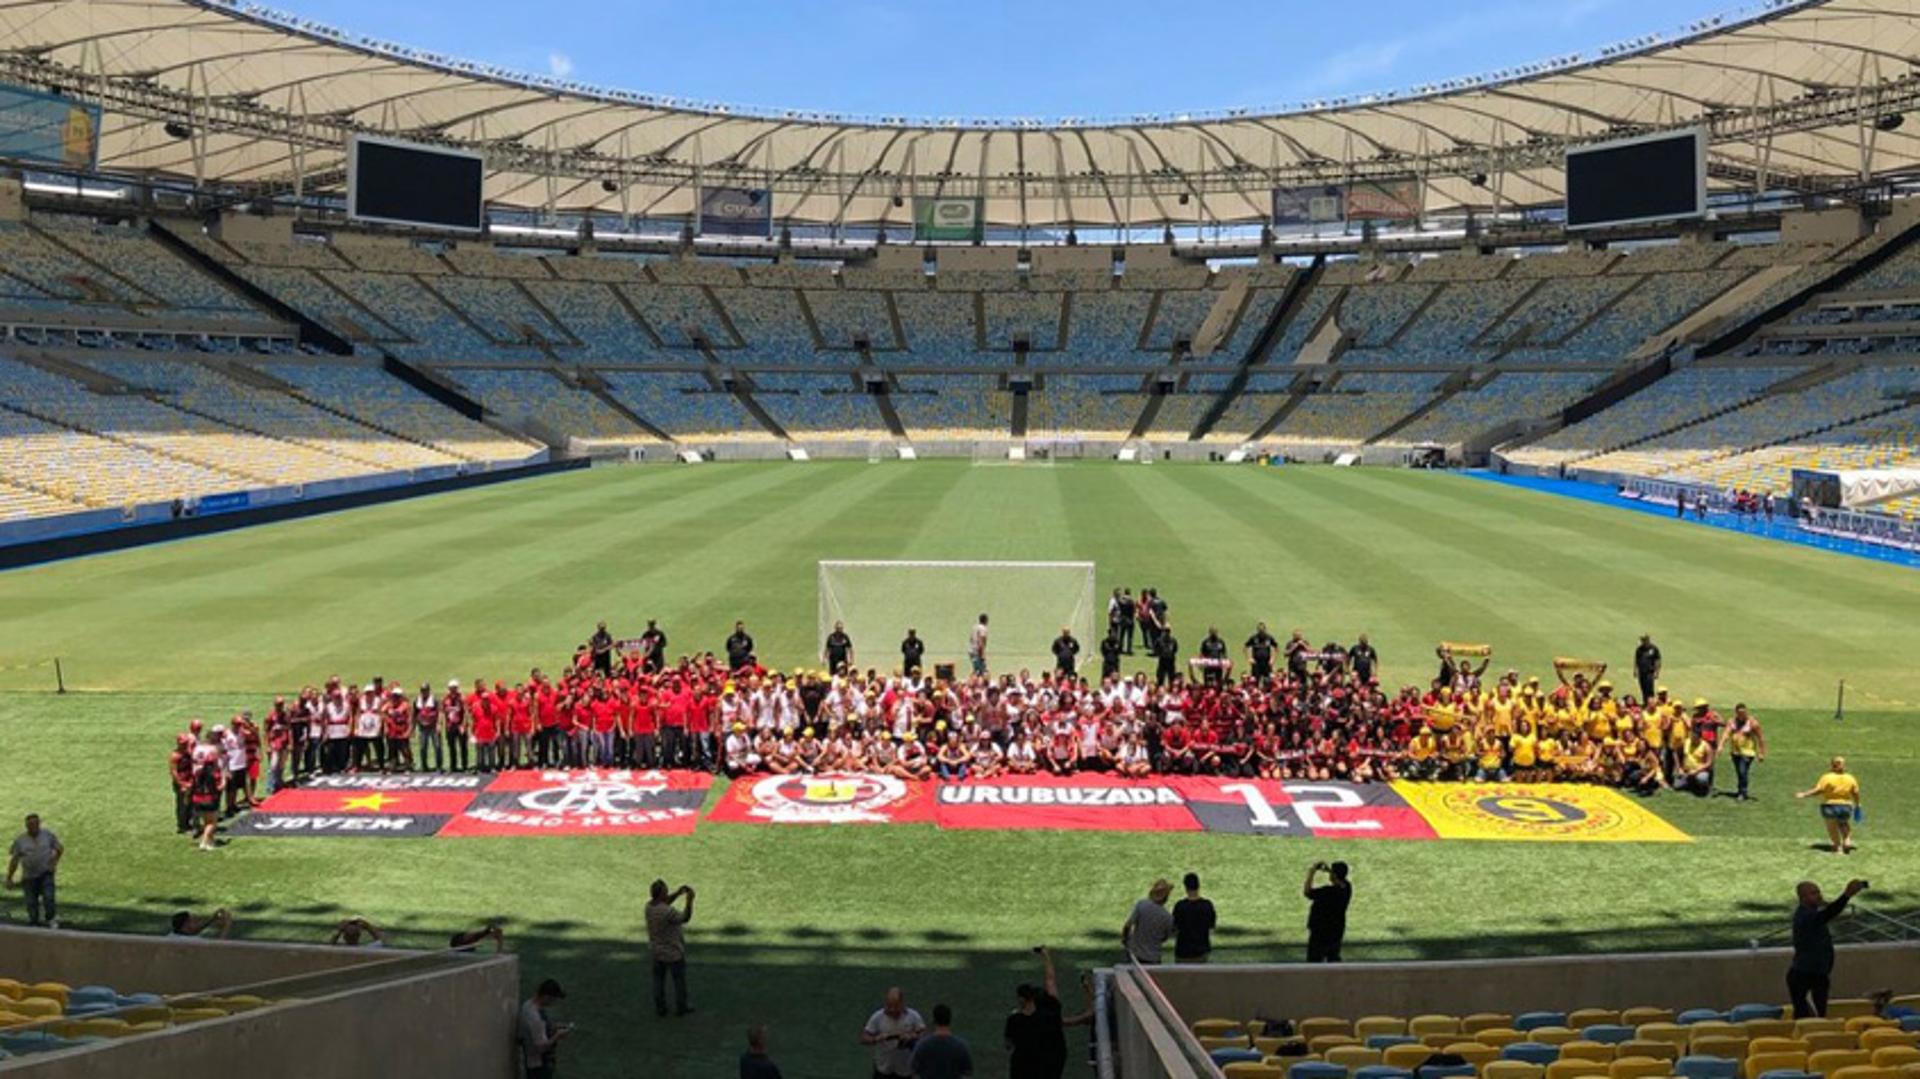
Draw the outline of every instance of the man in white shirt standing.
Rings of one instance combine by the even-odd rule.
[[[988,639],[988,614],[982,613],[970,634],[968,653],[972,668],[972,673],[977,676],[984,676],[988,673],[986,656]]]
[[[860,1043],[873,1049],[873,1079],[909,1079],[912,1075],[912,1052],[917,1041],[927,1028],[920,1014],[905,1004],[903,989],[896,987],[887,989],[883,1007],[872,1014],[860,1033]]]
[[[38,814],[30,814],[25,819],[25,831],[11,843],[4,885],[10,889],[17,885],[23,888],[30,925],[58,929],[55,871],[64,853],[64,847],[54,833],[42,827]]]

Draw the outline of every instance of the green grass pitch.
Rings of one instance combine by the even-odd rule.
[[[855,1032],[887,984],[902,984],[917,1005],[951,1002],[987,1076],[1002,1072],[997,1033],[1015,982],[1033,976],[1029,946],[1050,941],[1079,969],[1111,961],[1125,909],[1154,876],[1197,869],[1222,910],[1224,960],[1293,957],[1303,938],[1299,880],[1312,860],[1343,856],[1356,866],[1350,958],[1430,957],[1737,944],[1780,924],[1797,878],[1874,877],[1876,904],[1911,908],[1916,863],[1913,723],[1920,704],[1920,578],[1912,571],[1457,477],[1395,471],[1108,465],[979,468],[960,462],[600,468],[0,574],[0,812],[41,811],[71,849],[60,880],[68,925],[154,931],[175,906],[232,905],[243,936],[317,940],[335,918],[360,913],[423,946],[484,915],[504,914],[526,978],[562,977],[582,1031],[562,1061],[570,1076],[729,1074],[747,1021],[767,1020],[789,1077],[861,1074]],[[1752,805],[1661,796],[1653,807],[1697,839],[1690,845],[1335,842],[1234,836],[940,833],[928,826],[821,830],[705,825],[691,839],[251,840],[205,856],[172,834],[164,753],[190,716],[217,719],[333,673],[417,680],[515,675],[559,663],[600,617],[625,630],[659,617],[678,650],[717,648],[734,618],[745,618],[769,660],[790,667],[813,656],[817,559],[1091,559],[1100,589],[1159,586],[1189,647],[1213,621],[1236,643],[1258,619],[1320,639],[1371,632],[1392,682],[1426,679],[1437,638],[1492,641],[1496,663],[1545,673],[1554,654],[1606,657],[1622,672],[1639,631],[1657,635],[1675,692],[1754,706],[1773,744]],[[701,889],[691,940],[695,1017],[657,1022],[648,1006],[640,913],[646,883],[657,875]],[[1860,853],[1846,860],[1810,849],[1820,832],[1810,807],[1790,799],[1835,751],[1848,753],[1863,781],[1868,815]],[[1849,682],[1847,719],[1832,720],[1835,682]],[[73,693],[51,693],[56,655]]]

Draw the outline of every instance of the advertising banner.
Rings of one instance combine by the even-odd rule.
[[[979,242],[984,236],[984,200],[976,198],[915,197],[913,201],[914,227],[914,240],[921,241]]]
[[[1410,221],[1418,217],[1421,209],[1420,186],[1417,180],[1410,179],[1383,181],[1356,181],[1346,187],[1345,213],[1347,220]]]
[[[0,83],[0,156],[79,170],[91,169],[96,165],[102,113],[100,107],[55,94]]]
[[[724,187],[707,187],[700,190],[700,233],[707,235],[753,237],[770,237],[772,232],[772,195],[767,189]]]
[[[1275,188],[1272,193],[1273,221],[1276,226],[1292,226],[1331,223],[1337,223],[1345,219],[1345,189],[1335,184]]]

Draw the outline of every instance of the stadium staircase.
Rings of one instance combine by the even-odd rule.
[[[713,351],[712,345],[703,335],[695,334],[693,338],[696,346],[709,365],[707,377],[716,390],[724,389],[731,393],[744,409],[754,416],[767,432],[782,441],[792,442],[791,436],[754,398],[744,378],[736,376],[729,379],[723,379],[716,373],[723,369]]]
[[[6,353],[7,358],[38,368],[52,374],[81,384],[94,393],[102,395],[139,394],[141,390],[111,375],[80,364],[63,359],[43,350],[21,349]]]
[[[619,399],[604,378],[591,368],[555,364],[563,378],[592,395],[607,407],[650,435],[669,443],[676,441],[673,437]]]
[[[1916,223],[1859,259],[1843,263],[1831,274],[1719,334],[1698,348],[1697,353],[1702,359],[1727,354],[1746,342],[1763,328],[1792,314],[1820,294],[1840,290],[1893,258],[1920,239],[1920,223]]]
[[[1148,375],[1150,382],[1144,405],[1128,436],[1129,441],[1140,440],[1151,430],[1159,412],[1164,405],[1167,394],[1162,392],[1157,380]]]
[[[1275,306],[1267,321],[1238,362],[1238,368],[1227,386],[1203,414],[1192,435],[1193,439],[1203,439],[1244,391],[1254,368],[1264,365],[1287,328],[1298,314],[1306,297],[1321,278],[1325,267],[1325,255],[1318,255],[1305,271],[1293,274],[1280,301]],[[1263,436],[1283,419],[1299,402],[1297,397],[1290,395],[1271,418],[1256,431],[1254,437]]]
[[[347,339],[256,285],[211,255],[184,239],[158,218],[148,221],[148,233],[162,246],[187,262],[204,274],[269,312],[273,317],[297,327],[299,344],[337,355],[351,355],[354,347]]]
[[[1025,439],[1029,428],[1028,418],[1031,393],[1027,390],[1011,391],[1010,425],[1009,429],[1010,437],[1017,439]]]
[[[1436,391],[1433,397],[1371,437],[1364,440],[1363,445],[1374,445],[1390,437],[1428,415],[1463,390],[1484,385],[1501,374],[1496,370],[1477,380],[1471,370],[1456,371],[1446,379]]]
[[[891,398],[891,393],[894,383],[890,376],[883,376],[883,392],[869,394],[882,417],[890,433],[896,438],[907,441],[909,436]],[[866,376],[862,371],[878,369],[872,354],[870,341],[863,337],[854,342],[862,370],[855,372],[853,377],[859,389],[865,393],[867,387]],[[823,340],[815,328],[815,340]],[[809,311],[808,317],[811,322],[813,317]]]

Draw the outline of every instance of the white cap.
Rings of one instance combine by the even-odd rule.
[[[460,684],[457,679],[450,679],[446,685],[450,688],[458,688]]]

